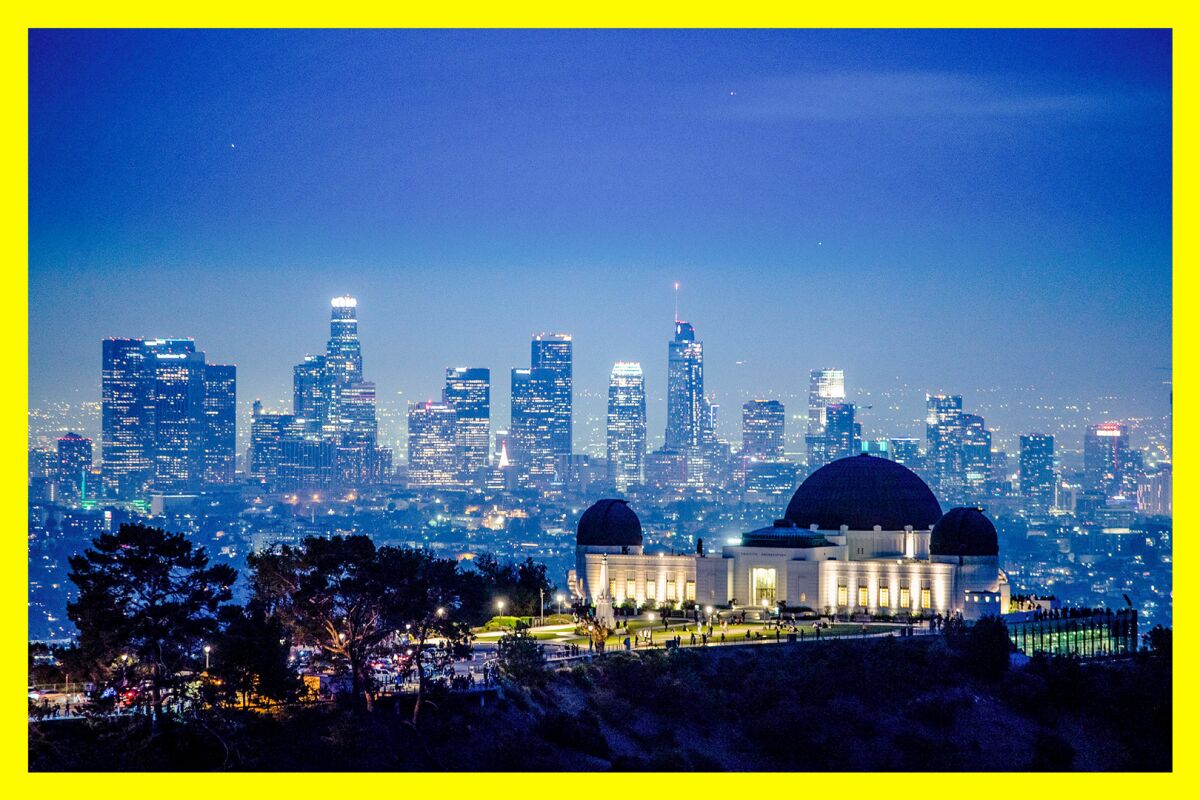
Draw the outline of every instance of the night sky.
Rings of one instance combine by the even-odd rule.
[[[1171,364],[1171,45],[1169,32],[875,31],[746,32],[91,32],[30,34],[30,402],[98,400],[102,336],[193,336],[212,362],[238,363],[240,400],[289,398],[292,364],[325,346],[330,296],[357,295],[365,370],[385,399],[436,398],[447,365],[492,368],[495,427],[508,424],[508,369],[528,365],[530,333],[543,330],[574,333],[576,393],[602,393],[614,360],[641,360],[648,380],[651,436],[661,436],[674,281],[681,281],[680,308],[705,343],[707,384],[725,403],[804,392],[811,367],[843,366],[851,391],[897,385],[970,394],[980,387],[1031,387],[1058,396],[1113,396],[1117,414],[1166,414],[1163,368]],[[581,410],[602,411],[602,400],[580,398]]]

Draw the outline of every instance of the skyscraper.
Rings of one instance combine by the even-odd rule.
[[[490,430],[490,370],[486,368],[447,367],[442,399],[444,403],[454,408],[456,415],[456,430],[461,476],[465,483],[479,485],[482,479],[483,471],[489,464]]]
[[[573,400],[572,377],[573,369],[572,336],[560,333],[548,334],[543,333],[534,337],[531,342],[531,370],[548,369],[554,376],[551,386],[551,446],[555,460],[572,454],[572,418]]]
[[[981,416],[973,414],[961,414],[960,421],[962,436],[962,450],[963,482],[972,499],[979,499],[990,473],[992,436]]]
[[[154,340],[146,344],[150,347],[153,367],[153,403],[155,450],[153,487],[156,491],[166,493],[184,493],[196,491],[204,479],[205,425],[204,408],[206,368],[203,353],[195,351],[191,340]]]
[[[1054,447],[1054,436],[1034,433],[1020,436],[1019,475],[1019,488],[1029,510],[1042,513],[1047,512],[1054,500],[1055,492]]]
[[[742,423],[742,457],[763,460],[778,460],[784,458],[785,406],[779,400],[767,400],[755,399],[746,402],[743,406]]]
[[[825,457],[830,461],[857,455],[861,452],[861,448],[855,418],[855,404],[843,402],[830,402],[824,406],[825,422],[824,430],[825,448]]]
[[[236,472],[236,365],[207,364],[205,368],[203,409],[204,425],[204,483],[218,485],[234,484]]]
[[[953,491],[964,484],[962,400],[961,395],[927,394],[926,436],[927,440],[926,467],[931,479],[944,491]]]
[[[306,355],[304,361],[294,367],[293,374],[293,412],[296,417],[316,420],[323,424],[328,421],[329,392],[330,386],[326,371],[326,357],[322,355]]]
[[[376,392],[375,383],[367,381],[358,381],[342,386],[340,390],[341,401],[339,405],[340,421],[338,427],[341,433],[339,451],[339,469],[342,482],[348,485],[377,481],[378,475]]]
[[[842,403],[846,396],[843,370],[831,368],[810,370],[807,432],[805,437],[808,466],[812,470],[834,459],[829,453],[829,444],[826,438],[826,407],[832,403]]]
[[[102,434],[101,439],[102,479],[105,495],[120,499],[133,499],[142,495],[153,477],[154,449],[153,411],[152,407],[153,377],[146,365],[149,355],[142,339],[109,338],[102,341]]]
[[[619,491],[624,492],[630,485],[643,483],[646,448],[646,402],[643,372],[639,362],[616,362],[611,370],[608,397],[607,424],[607,453],[609,480]]]
[[[458,486],[459,462],[456,427],[456,411],[450,404],[425,402],[421,403],[410,403],[408,413],[408,486],[414,488],[452,488]]]
[[[93,441],[74,432],[69,432],[57,440],[57,463],[56,476],[60,494],[64,499],[73,500],[87,499],[85,494],[96,497],[96,487],[88,488],[88,478],[93,462]]]
[[[668,365],[667,420],[664,449],[684,453],[694,452],[703,444],[709,416],[704,390],[703,361],[703,343],[696,340],[693,326],[688,322],[676,320],[673,340],[669,344]]]
[[[510,444],[509,459],[516,466],[519,483],[541,485],[551,482],[556,472],[555,423],[558,419],[555,412],[555,385],[560,376],[554,370],[542,368],[518,369],[512,369]]]
[[[249,474],[262,478],[269,488],[278,485],[284,438],[297,417],[291,414],[271,413],[261,412],[261,405],[258,412],[252,417]]]
[[[361,382],[363,376],[362,359],[357,324],[357,299],[347,296],[341,296],[331,299],[330,337],[327,343],[325,362],[325,390],[328,424],[338,431],[344,431],[341,409],[343,387]]]
[[[1093,424],[1088,427],[1084,440],[1084,489],[1103,492],[1109,498],[1123,494],[1126,473],[1130,464],[1129,431],[1125,423],[1116,421]]]
[[[889,459],[913,469],[921,466],[920,447],[920,440],[915,438],[901,437],[888,439]]]

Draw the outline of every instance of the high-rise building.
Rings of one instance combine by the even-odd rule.
[[[169,494],[195,492],[203,481],[205,458],[206,432],[204,411],[206,367],[203,353],[195,351],[191,340],[155,340],[146,344],[151,348],[153,368],[153,409],[155,447],[153,487],[156,491]]]
[[[456,426],[456,412],[454,407],[445,403],[424,402],[420,403],[410,403],[408,413],[408,486],[414,488],[452,488],[459,485],[459,461]]]
[[[102,341],[102,434],[101,439],[102,479],[105,495],[121,499],[135,499],[143,494],[153,478],[154,458],[153,397],[153,375],[146,365],[149,355],[143,339],[108,338]]]
[[[929,475],[938,488],[953,493],[965,483],[963,452],[962,396],[958,395],[930,394],[927,398],[926,432],[927,446],[925,465]]]
[[[973,499],[978,499],[990,475],[992,434],[986,427],[985,421],[981,416],[973,414],[962,414],[960,420],[962,440],[963,483]]]
[[[249,474],[262,478],[269,488],[278,484],[280,466],[282,459],[283,442],[288,431],[297,419],[293,414],[271,413],[263,413],[260,405],[258,412],[252,417]]]
[[[1171,516],[1173,487],[1172,480],[1172,463],[1162,463],[1152,472],[1142,477],[1137,487],[1137,504],[1140,512],[1151,515]]]
[[[554,376],[551,386],[551,446],[556,460],[572,454],[572,415],[573,401],[572,378],[573,371],[572,336],[563,333],[543,334],[534,337],[531,342],[531,370],[543,369],[552,372]]]
[[[1103,492],[1109,498],[1123,494],[1130,462],[1129,430],[1125,423],[1116,421],[1093,424],[1088,427],[1084,440],[1084,489]]]
[[[707,402],[704,392],[703,359],[703,343],[696,340],[694,328],[690,323],[676,320],[673,340],[669,344],[668,365],[667,420],[663,449],[686,453],[700,447],[704,440],[706,427],[709,420]]]
[[[855,404],[843,402],[825,404],[825,426],[824,433],[826,458],[831,461],[860,454],[861,450],[859,430],[855,421]]]
[[[845,390],[844,373],[842,369],[824,368],[810,371],[807,433],[805,438],[808,464],[810,471],[834,459],[828,452],[828,443],[826,439],[826,409],[829,404],[845,402]]]
[[[322,355],[306,355],[304,361],[294,367],[293,374],[293,414],[300,418],[318,420],[322,425],[328,421],[330,384],[326,373],[326,357]]]
[[[616,362],[611,370],[608,397],[607,424],[607,455],[609,480],[619,491],[624,492],[629,486],[643,482],[646,447],[646,402],[643,372],[639,362]]]
[[[543,485],[550,482],[555,475],[557,458],[554,439],[556,416],[555,402],[556,382],[560,376],[556,371],[544,368],[516,369],[512,370],[510,443],[509,458],[517,469],[518,480],[523,484]]]
[[[69,432],[57,440],[57,456],[56,475],[60,496],[68,500],[83,500],[97,495],[95,487],[88,488],[88,479],[93,463],[93,441],[74,432]]]
[[[374,382],[360,381],[340,386],[339,418],[338,428],[340,432],[339,461],[339,472],[342,482],[347,485],[356,485],[377,481],[378,477],[376,391]]]
[[[456,431],[462,481],[472,485],[480,485],[484,471],[489,465],[490,428],[490,370],[486,368],[447,367],[442,399],[444,403],[453,407],[456,414]]]
[[[1050,435],[1033,433],[1020,436],[1019,475],[1019,491],[1030,511],[1044,513],[1049,510],[1055,498],[1054,437]]]
[[[204,425],[204,465],[203,480],[205,484],[228,485],[235,483],[236,470],[236,365],[207,364],[205,368],[203,409]]]
[[[342,415],[340,409],[343,387],[363,381],[362,357],[357,325],[357,300],[353,297],[341,296],[331,299],[330,337],[327,343],[325,359],[325,395],[327,399],[327,410],[328,424],[336,431],[341,431]]]
[[[888,439],[888,448],[891,460],[913,469],[921,466],[920,440],[915,438],[901,437],[897,437]]]
[[[785,407],[779,400],[767,400],[755,399],[746,402],[743,406],[742,423],[742,457],[760,460],[781,460],[784,456]]]

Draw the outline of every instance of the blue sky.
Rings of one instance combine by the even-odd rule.
[[[283,398],[294,362],[324,346],[330,296],[358,295],[366,371],[384,397],[436,397],[446,365],[492,367],[498,423],[507,419],[507,370],[527,363],[530,332],[565,329],[576,336],[576,382],[581,391],[603,392],[613,360],[642,360],[651,394],[651,427],[659,434],[674,280],[682,281],[681,310],[707,345],[709,386],[726,402],[802,391],[810,367],[843,365],[850,387],[879,390],[898,383],[969,393],[983,386],[1032,385],[1050,393],[1125,397],[1120,413],[1166,413],[1161,367],[1170,366],[1171,42],[1167,31],[731,31],[191,32],[37,31],[30,34],[30,402],[99,397],[100,338],[112,335],[193,335],[212,361],[238,363],[241,397]]]

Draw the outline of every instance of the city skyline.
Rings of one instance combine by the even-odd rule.
[[[362,302],[362,341],[381,402],[437,399],[447,366],[487,367],[498,377],[524,362],[530,333],[565,330],[575,337],[575,415],[603,416],[609,368],[619,360],[644,364],[651,440],[665,426],[663,332],[671,323],[672,284],[682,281],[680,316],[696,325],[706,345],[705,387],[730,415],[751,397],[803,397],[809,370],[834,364],[848,374],[851,391],[879,392],[898,384],[966,395],[981,387],[1032,386],[1046,395],[1119,398],[1115,418],[1169,414],[1170,315],[1169,34],[1153,32],[814,32],[635,32],[499,35],[326,32],[275,32],[256,43],[242,33],[32,34],[30,308],[30,405],[99,399],[94,342],[109,336],[191,336],[239,367],[240,396],[272,403],[290,390],[290,366],[321,346],[325,299],[346,292]],[[332,109],[340,124],[313,124],[312,99],[332,81],[345,82],[358,102]],[[496,378],[492,419],[508,419],[508,381]],[[94,299],[66,316],[37,313],[76,295]],[[469,46],[477,58],[443,75],[447,60]],[[333,59],[352,44],[367,75]],[[520,137],[530,135],[544,158],[530,162]],[[200,65],[215,51],[225,60],[211,76]],[[142,73],[168,78],[167,91],[152,90]],[[129,134],[123,117],[155,120]],[[237,86],[223,79],[238,69],[251,78]],[[307,89],[288,67],[318,81]],[[85,124],[55,125],[68,112]],[[573,70],[558,64],[569,47]],[[459,147],[462,162],[441,157]]]

